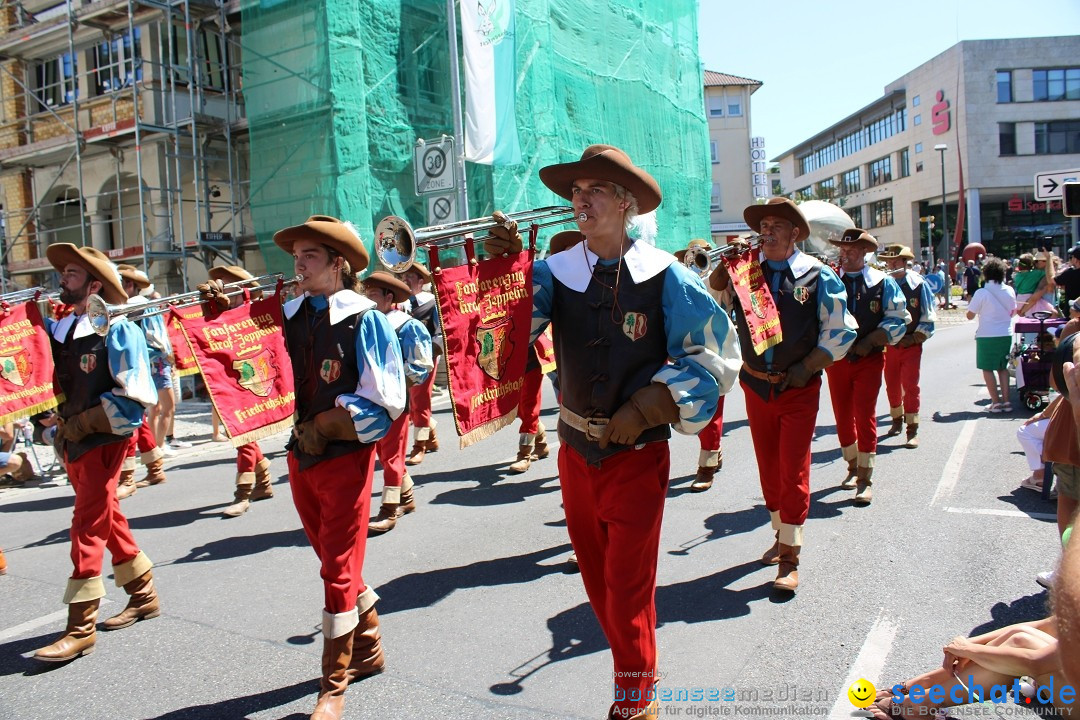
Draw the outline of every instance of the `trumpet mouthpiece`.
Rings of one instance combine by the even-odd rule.
[[[583,212],[578,214],[575,218],[577,222],[586,222],[588,218],[587,214]]]

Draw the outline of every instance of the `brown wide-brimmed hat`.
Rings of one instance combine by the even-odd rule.
[[[673,255],[681,262],[683,261],[687,252],[690,248],[699,247],[707,249],[711,249],[709,242],[703,239],[698,238],[690,240],[688,244],[687,248],[676,251]]]
[[[639,213],[644,214],[656,209],[662,201],[662,193],[656,180],[647,172],[633,163],[625,152],[611,145],[595,144],[585,149],[580,160],[548,166],[540,169],[539,174],[541,181],[556,194],[568,200],[572,200],[572,184],[579,179],[597,179],[614,183],[626,188],[637,200]]]
[[[907,260],[916,260],[912,250],[907,246],[896,244],[887,246],[884,250],[878,253],[878,258],[882,260],[902,259]]]
[[[792,200],[782,197],[773,197],[767,203],[751,205],[744,209],[743,214],[744,220],[750,228],[759,233],[761,220],[768,216],[774,216],[787,220],[800,230],[798,241],[802,242],[809,238],[810,230],[807,220],[796,204]]]
[[[551,237],[549,244],[549,255],[553,255],[576,245],[584,240],[584,236],[579,230],[566,230],[558,233]]]
[[[351,224],[330,216],[313,215],[304,224],[286,228],[275,233],[273,242],[291,255],[294,242],[298,240],[308,240],[328,246],[343,256],[348,262],[353,273],[361,273],[369,264],[369,255],[356,230]]]
[[[407,301],[412,295],[410,288],[402,281],[389,272],[383,271],[375,271],[363,280],[365,286],[369,285],[379,287],[392,292],[393,296],[394,302],[399,303]]]
[[[123,280],[128,280],[134,283],[139,290],[143,290],[151,286],[151,282],[148,276],[142,271],[131,265],[125,264],[120,264],[115,267]]]
[[[101,296],[108,304],[117,305],[127,303],[129,298],[123,288],[121,277],[114,263],[101,251],[90,247],[78,247],[70,243],[55,243],[47,247],[46,254],[49,261],[58,272],[62,272],[67,264],[73,263],[82,267],[102,284]]]
[[[849,228],[844,231],[840,238],[828,240],[832,244],[841,247],[851,247],[859,245],[866,245],[868,252],[874,252],[878,250],[879,245],[877,240],[871,235],[861,228]]]
[[[425,265],[419,262],[414,260],[410,266],[403,271],[400,275],[410,272],[414,272],[421,276],[422,280],[426,283],[431,281],[432,277],[431,273]]]
[[[225,284],[235,283],[254,280],[254,276],[241,266],[235,265],[230,265],[226,266],[216,266],[209,269],[208,273],[210,278],[221,282]],[[248,286],[256,283],[248,282]]]

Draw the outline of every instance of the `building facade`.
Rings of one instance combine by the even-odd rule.
[[[981,242],[991,254],[1010,258],[1050,242],[1059,252],[1077,242],[1075,227],[1062,213],[1060,200],[1036,200],[1035,174],[1080,168],[1080,36],[962,41],[888,85],[879,99],[778,156],[782,191],[797,200],[822,199],[838,203],[860,227],[866,228],[882,242],[910,245],[926,259],[947,254],[941,231],[946,221],[949,241],[955,231],[963,168],[964,242]]]
[[[742,210],[756,200],[754,178],[760,176],[758,196],[766,197],[770,194],[766,177],[766,155],[763,141],[751,136],[751,95],[762,86],[761,82],[728,74],[704,70],[705,115],[708,121],[709,149],[712,177],[710,200],[711,235],[714,243],[724,243],[729,235],[738,235],[749,230],[742,218]]]

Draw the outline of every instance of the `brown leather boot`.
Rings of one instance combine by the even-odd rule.
[[[773,544],[763,555],[760,559],[760,561],[763,565],[770,566],[778,564],[779,560],[780,546],[778,536],[778,530],[775,534],[775,539]]]
[[[160,613],[160,605],[153,581],[152,571],[148,571],[127,583],[123,587],[130,597],[126,607],[118,614],[104,621],[103,630],[111,631],[126,628],[138,621],[158,617]]]
[[[67,626],[63,635],[52,644],[37,651],[34,655],[35,659],[47,662],[65,662],[93,652],[96,641],[96,631],[95,626],[100,600],[100,599],[69,603]]]
[[[117,487],[117,496],[118,500],[122,500],[134,494],[137,490],[135,479],[135,469],[121,471]]]
[[[426,442],[420,441],[415,441],[406,460],[406,465],[410,466],[414,466],[422,463],[426,452]]]
[[[855,487],[857,474],[857,458],[852,458],[848,460],[847,475],[840,485],[841,489],[852,489]]]
[[[773,589],[794,592],[798,587],[799,582],[798,573],[799,558],[801,547],[787,545],[780,543],[779,551],[778,575],[773,584]]]
[[[413,486],[410,482],[408,489],[404,489],[404,484],[400,497],[400,502],[398,508],[399,516],[415,512],[417,508],[415,501],[413,489]]]
[[[242,483],[238,480],[234,493],[234,502],[222,511],[223,517],[238,517],[244,514],[249,509],[251,496],[253,491],[253,483]],[[248,475],[248,473],[244,473],[241,475]]]
[[[147,475],[141,480],[136,483],[136,487],[141,488],[166,482],[166,477],[163,469],[164,461],[161,457],[146,465],[147,471]]]
[[[550,455],[550,451],[546,435],[546,428],[541,424],[535,439],[534,452],[536,459],[542,459],[546,458]]]
[[[711,467],[698,467],[695,477],[689,488],[690,492],[703,492],[708,490],[713,486],[714,477],[718,467],[715,466]]]
[[[343,717],[344,703],[344,695],[349,681],[348,674],[351,661],[354,629],[336,638],[324,637],[324,647],[322,657],[322,674],[319,697],[314,711],[310,716],[310,720],[339,720]]]
[[[528,445],[520,445],[519,448],[516,461],[509,466],[509,471],[516,474],[524,473],[529,469],[533,456],[534,447],[532,443]]]
[[[360,614],[359,623],[354,632],[351,658],[348,670],[348,678],[350,682],[383,672],[385,665],[385,660],[379,628],[379,618],[376,610],[374,606],[365,613]]]
[[[2,549],[0,549],[0,576],[5,575],[7,571],[7,563],[4,555]]]
[[[433,424],[429,429],[430,431],[428,439],[426,441],[426,452],[431,453],[437,452],[439,450],[439,446],[435,431],[435,427]]]
[[[915,423],[909,423],[907,429],[905,448],[914,449],[919,446],[918,431],[919,425],[916,421]]]
[[[272,498],[274,494],[271,483],[272,479],[270,471],[270,461],[264,458],[256,464],[255,473],[255,483],[250,494],[249,500],[252,502]]]
[[[871,504],[872,500],[872,481],[873,467],[859,467],[857,470],[858,475],[857,480],[857,492],[852,502],[856,505],[865,506]]]
[[[399,509],[399,503],[393,503],[383,502],[377,516],[369,522],[369,533],[380,534],[390,531],[396,526],[396,521],[402,514]]]
[[[891,416],[891,424],[886,436],[889,437],[899,435],[903,428],[903,416]]]

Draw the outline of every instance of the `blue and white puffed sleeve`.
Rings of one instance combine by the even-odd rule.
[[[359,440],[365,443],[375,442],[385,436],[394,420],[404,411],[406,393],[404,368],[399,342],[393,329],[382,313],[377,311],[364,312],[356,332],[356,352],[359,378],[356,393],[338,395],[335,404],[349,411]]]
[[[924,282],[919,285],[920,308],[921,314],[915,333],[924,335],[926,339],[931,338],[935,330],[936,319],[936,305],[934,296],[927,284]]]
[[[414,319],[409,319],[398,329],[398,337],[400,341],[404,364],[404,370],[407,380],[414,385],[418,385],[424,382],[433,370],[434,366],[431,335],[423,324]]]
[[[533,290],[533,306],[530,336],[530,345],[536,342],[539,336],[550,323],[553,303],[554,283],[552,274],[545,259],[533,262],[532,274]]]
[[[885,330],[888,339],[886,344],[893,345],[900,341],[904,336],[911,318],[906,306],[906,297],[897,282],[891,277],[886,277],[883,281],[884,285],[882,293],[883,317],[879,323],[878,327]]]
[[[168,357],[173,355],[173,350],[168,335],[163,313],[157,313],[141,319],[142,327],[146,335],[146,340],[151,359],[162,356]]]
[[[818,342],[818,346],[832,357],[833,361],[838,361],[845,356],[857,337],[857,322],[847,309],[846,300],[846,291],[843,283],[833,270],[827,266],[823,266],[820,272],[817,293],[820,328]]]
[[[106,346],[110,372],[118,387],[101,395],[102,406],[105,410],[114,434],[121,435],[130,435],[142,425],[144,412],[158,402],[158,393],[151,377],[149,357],[144,334],[141,328],[128,320],[122,318],[111,323],[106,339]]]
[[[680,420],[673,425],[676,431],[685,434],[696,434],[710,421],[716,410],[719,396],[728,393],[736,382],[742,363],[737,334],[729,316],[709,294],[701,280],[680,263],[672,263],[665,271],[662,304],[669,361],[653,377],[651,381],[666,384],[680,411]]]

